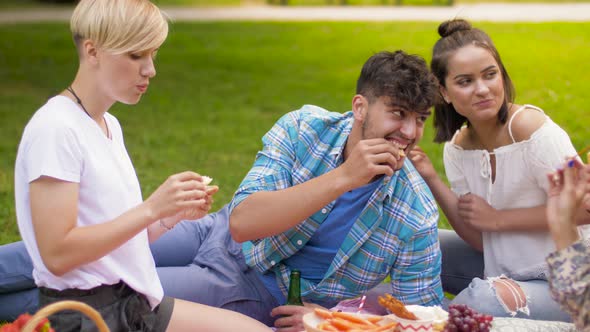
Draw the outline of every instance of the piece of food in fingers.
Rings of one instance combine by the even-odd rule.
[[[404,151],[398,142],[394,141],[390,143],[398,149],[398,156],[401,157],[406,157],[406,155]]]
[[[209,185],[212,181],[213,179],[210,177],[206,176],[202,176],[202,181],[204,185],[205,183],[206,189],[206,191],[208,195],[213,195],[218,190],[218,186],[214,185]]]
[[[202,180],[203,184],[207,185],[206,186],[210,184],[211,183],[213,179],[210,177],[206,176],[202,176]]]

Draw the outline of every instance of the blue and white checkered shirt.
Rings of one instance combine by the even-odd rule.
[[[438,209],[431,192],[411,163],[407,158],[402,169],[390,177],[382,177],[380,186],[372,195],[342,244],[322,281],[316,284],[302,278],[301,284],[303,301],[334,304],[341,300],[355,297],[376,286],[390,274],[393,295],[405,304],[439,305],[443,297],[440,279],[441,257],[438,239]],[[236,192],[230,206],[230,212],[248,196],[259,191],[276,191],[300,184],[336,168],[342,163],[342,154],[353,123],[352,112],[342,113],[329,112],[316,106],[306,105],[299,110],[285,114],[263,138],[263,150],[258,153],[254,164]],[[290,257],[306,244],[334,206],[332,202],[293,228],[281,234],[243,244],[246,262],[261,273],[272,271],[277,275],[278,283],[285,294],[289,282],[290,268],[283,263],[283,259]]]

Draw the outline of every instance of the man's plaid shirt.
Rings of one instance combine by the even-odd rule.
[[[322,281],[316,284],[302,279],[302,294],[304,301],[327,304],[334,304],[343,299],[355,297],[376,286],[389,275],[391,279],[392,295],[407,304],[440,305],[443,296],[440,278],[441,256],[437,232],[438,211],[436,203],[428,187],[407,158],[402,169],[390,177],[382,177],[380,186],[372,195],[341,246]],[[263,150],[258,153],[254,164],[236,192],[230,206],[230,212],[248,196],[259,191],[276,191],[300,184],[336,168],[342,163],[342,153],[352,127],[352,112],[334,113],[315,106],[306,105],[299,110],[285,114],[263,138]],[[246,263],[263,274],[271,270],[275,272],[279,286],[285,294],[289,283],[290,268],[281,262],[295,253],[309,240],[330,212],[334,201],[295,227],[281,234],[245,243],[243,247]]]

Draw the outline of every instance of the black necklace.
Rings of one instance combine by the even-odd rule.
[[[67,92],[68,91],[75,97],[76,101],[81,107],[86,114],[92,119],[92,118],[89,113],[86,109],[81,100],[75,92],[71,86],[70,86],[68,87],[67,88]],[[105,119],[106,134],[109,139],[110,137],[110,132],[107,124]]]

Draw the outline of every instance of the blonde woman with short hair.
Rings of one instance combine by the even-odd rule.
[[[26,126],[19,147],[15,169],[15,191],[18,226],[34,266],[33,275],[40,292],[40,305],[71,299],[85,302],[99,311],[112,331],[264,331],[269,329],[262,324],[238,313],[165,297],[148,245],[183,219],[197,219],[207,214],[218,187],[208,185],[207,178],[189,170],[171,176],[144,202],[137,177],[125,147],[119,121],[107,111],[116,102],[135,105],[147,90],[151,79],[155,76],[154,56],[168,35],[168,22],[157,6],[146,0],[80,0],[71,18],[71,29],[80,59],[77,75],[71,85],[40,108]],[[93,324],[77,313],[63,312],[50,317],[56,331],[87,331]]]

